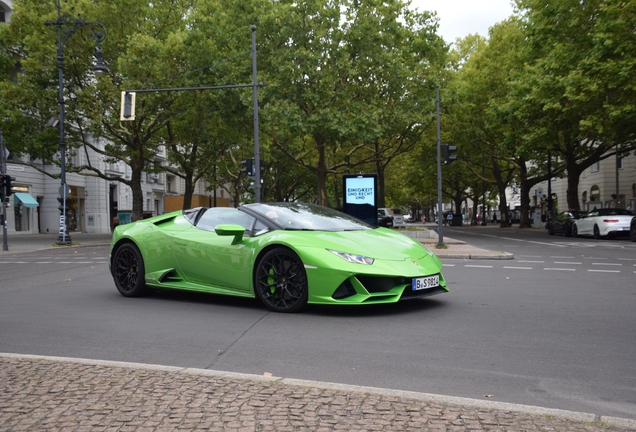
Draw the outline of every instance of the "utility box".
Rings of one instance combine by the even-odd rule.
[[[454,214],[453,217],[452,221],[451,226],[462,226],[463,224],[463,219],[462,214]]]

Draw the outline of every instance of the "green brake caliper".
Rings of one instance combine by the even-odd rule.
[[[276,280],[274,276],[274,271],[273,267],[271,268],[270,268],[268,272],[270,276],[268,276],[267,281],[267,285],[268,283],[269,287],[271,294],[274,294],[276,287]]]

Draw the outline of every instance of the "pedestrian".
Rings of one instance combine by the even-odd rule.
[[[448,213],[447,219],[447,223],[449,226],[452,225],[453,215],[452,213]]]

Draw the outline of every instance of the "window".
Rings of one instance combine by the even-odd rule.
[[[600,170],[600,162],[597,162],[592,165],[592,171],[593,173],[601,171]]]
[[[203,215],[201,216],[196,224],[196,227],[207,231],[214,231],[215,227],[220,224],[236,224],[244,227],[246,231],[246,235],[251,230],[255,220],[252,216],[233,208],[227,208],[218,207],[207,209]]]

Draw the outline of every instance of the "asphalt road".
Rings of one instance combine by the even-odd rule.
[[[354,308],[312,307],[300,314],[271,314],[255,301],[179,292],[160,292],[147,298],[127,299],[118,294],[107,271],[107,247],[39,251],[0,258],[0,352],[114,360],[210,369],[389,388],[539,406],[636,419],[636,325],[636,242],[550,237],[542,230],[501,229],[482,227],[450,227],[443,234],[481,247],[515,253],[515,259],[503,261],[444,260],[444,273],[450,285],[451,293],[390,306]]]

